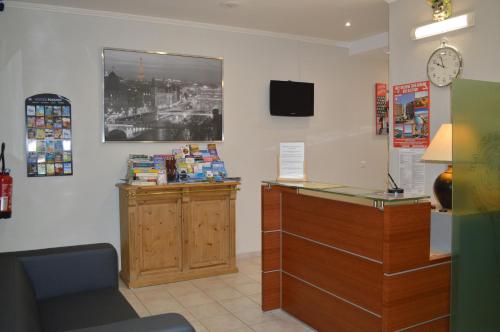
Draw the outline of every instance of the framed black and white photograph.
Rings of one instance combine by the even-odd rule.
[[[104,69],[104,142],[123,141],[155,142],[216,141],[223,141],[223,58],[216,58],[170,54],[162,52],[148,52],[114,49],[103,49]]]

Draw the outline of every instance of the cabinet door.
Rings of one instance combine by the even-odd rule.
[[[182,215],[181,198],[144,203],[138,206],[139,234],[138,234],[140,245],[140,270],[142,274],[150,272],[170,271],[175,270],[180,271],[182,266],[181,262],[182,252],[182,226],[181,228]]]
[[[190,269],[220,265],[229,264],[230,242],[230,226],[229,222],[230,202],[229,197],[212,195],[208,196],[198,195],[192,195],[186,207],[185,214],[186,232],[187,236],[186,241],[186,252],[187,264]]]

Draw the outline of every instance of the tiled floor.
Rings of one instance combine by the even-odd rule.
[[[170,312],[176,312],[182,314],[195,328],[199,332],[243,332],[247,331],[264,332],[285,332],[313,331],[312,329],[284,312],[280,310],[263,313],[260,308],[261,296],[261,290],[260,257],[256,256],[246,257],[238,259],[239,273],[180,282],[163,285],[133,289],[129,289],[121,282],[120,290],[141,317]]]

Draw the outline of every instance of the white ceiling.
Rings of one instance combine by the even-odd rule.
[[[349,42],[388,31],[388,3],[384,0],[11,0],[6,3],[27,2],[102,11],[106,11],[191,21],[281,33],[338,41]],[[229,8],[220,5],[228,2],[236,6]],[[347,20],[353,25],[347,29],[344,25]]]

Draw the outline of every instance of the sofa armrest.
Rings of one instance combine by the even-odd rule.
[[[124,331],[131,332],[195,332],[195,330],[187,320],[182,315],[175,313],[169,313],[160,315],[133,319],[100,326],[69,331],[72,332],[122,332]]]
[[[22,262],[34,289],[37,300],[41,300],[58,296],[105,288],[118,288],[118,264],[116,251],[112,245],[108,244],[93,244],[87,245],[55,248],[14,253],[13,254]]]

